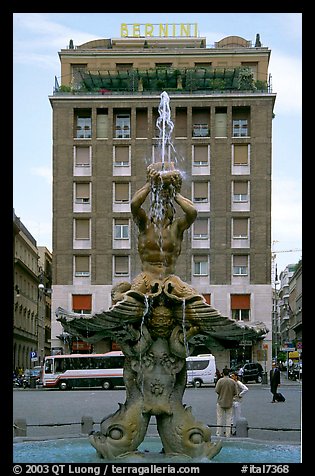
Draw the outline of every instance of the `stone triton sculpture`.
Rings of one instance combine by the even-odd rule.
[[[180,194],[182,181],[181,175],[171,162],[160,162],[147,166],[147,183],[132,197],[131,208],[133,219],[139,230],[138,249],[143,271],[131,282],[117,284],[112,291],[113,306],[109,309],[86,317],[57,308],[56,315],[66,331],[89,342],[96,342],[108,336],[119,344],[125,356],[124,379],[126,390],[126,400],[115,413],[101,421],[100,430],[90,435],[90,442],[104,459],[118,458],[137,453],[137,449],[145,437],[151,415],[156,416],[157,428],[166,455],[180,455],[190,458],[212,458],[221,450],[221,442],[213,443],[209,427],[195,420],[190,407],[186,407],[182,402],[186,383],[186,357],[190,354],[194,344],[204,341],[212,346],[221,346],[229,340],[260,338],[268,331],[262,323],[242,324],[223,316],[205,301],[204,297],[175,274],[175,265],[180,252],[184,233],[196,219],[197,212],[191,201]],[[142,205],[150,196],[150,210],[147,214]],[[175,217],[175,202],[183,212],[181,217]]]

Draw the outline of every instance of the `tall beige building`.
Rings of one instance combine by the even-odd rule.
[[[70,39],[69,48],[59,51],[61,66],[61,82],[56,81],[54,92],[49,98],[53,111],[53,282],[52,305],[52,352],[92,351],[89,345],[68,337],[53,314],[59,305],[70,311],[93,313],[111,307],[111,288],[116,282],[132,280],[140,271],[140,262],[137,251],[137,230],[131,218],[130,201],[135,191],[145,183],[147,164],[160,160],[159,131],[156,125],[161,93],[165,90],[170,98],[171,118],[174,124],[172,135],[173,147],[166,147],[166,160],[173,160],[184,175],[182,194],[193,201],[198,211],[198,218],[185,235],[175,273],[204,294],[208,302],[224,315],[247,322],[263,321],[271,331],[272,297],[271,278],[271,183],[272,121],[275,96],[270,89],[268,67],[271,50],[262,45],[258,34],[254,43],[238,36],[224,37],[212,47],[207,47],[205,38],[200,38],[194,25],[171,27],[140,25],[123,25],[120,38],[95,40],[76,47]],[[221,354],[221,361],[249,359],[262,362],[271,358],[271,332],[263,342],[239,342]],[[112,343],[105,341],[95,345],[94,350],[109,351]]]
[[[13,304],[13,370],[31,368],[35,365],[43,365],[44,356],[50,354],[51,340],[51,302],[50,298],[51,286],[51,274],[52,253],[45,247],[38,246],[34,238],[13,210],[13,265],[14,281]]]

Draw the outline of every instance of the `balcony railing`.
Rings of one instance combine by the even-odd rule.
[[[241,67],[235,68],[210,68],[188,68],[184,69],[164,68],[156,68],[145,70],[132,69],[125,71],[105,71],[103,72],[81,71],[81,81],[72,86],[66,85],[60,85],[56,77],[55,80],[54,94],[99,94],[103,95],[112,94],[118,94],[139,93],[144,94],[157,93],[163,90],[173,93],[182,93],[187,92],[191,93],[203,91],[208,94],[212,92],[230,92],[234,91],[245,92],[260,92],[271,93],[271,76],[269,82],[265,81],[255,81],[253,77],[253,72],[248,68]]]

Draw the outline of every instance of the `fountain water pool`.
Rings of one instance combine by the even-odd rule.
[[[301,463],[301,448],[300,444],[274,442],[239,438],[232,440],[223,441],[220,453],[210,460],[206,458],[188,458],[183,455],[172,457],[161,454],[162,447],[160,439],[156,437],[146,437],[138,448],[139,454],[118,458],[111,461],[100,458],[86,438],[63,438],[52,440],[19,442],[13,444],[13,463],[104,463],[108,462],[125,463],[219,463]]]

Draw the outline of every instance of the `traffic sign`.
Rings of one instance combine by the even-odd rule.
[[[36,358],[37,358],[37,352],[35,351],[31,351],[30,353],[30,357],[31,359]]]

